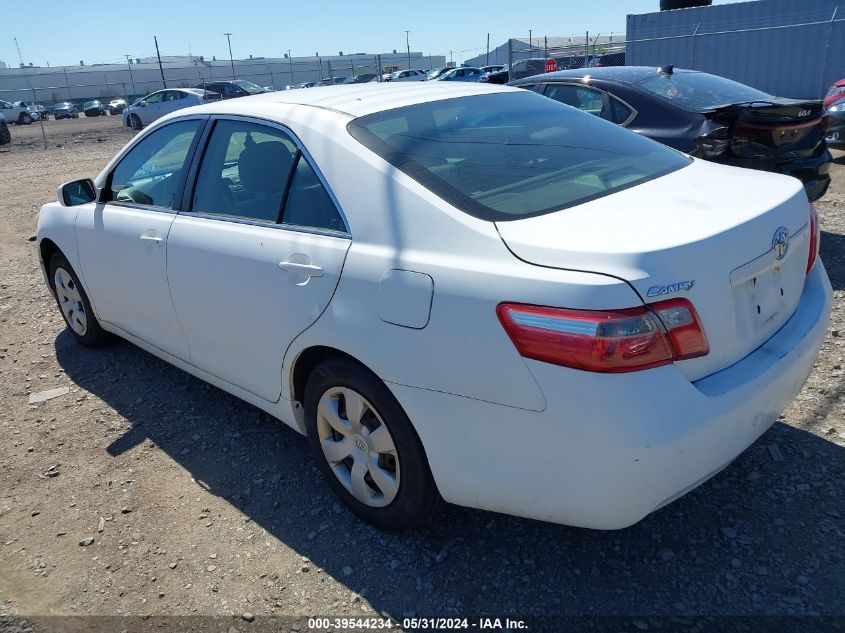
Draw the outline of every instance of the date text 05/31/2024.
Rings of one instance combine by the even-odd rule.
[[[395,620],[391,618],[325,618],[315,617],[308,620],[308,629],[360,630],[399,629],[407,631],[422,630],[468,629],[487,630],[528,630],[525,620],[505,618],[493,618],[487,617],[474,619],[464,618],[439,618],[435,617],[407,618],[400,620]]]

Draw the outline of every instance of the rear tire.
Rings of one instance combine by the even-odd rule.
[[[102,347],[113,342],[116,337],[102,329],[92,309],[87,295],[75,272],[63,254],[56,252],[51,257],[49,267],[51,288],[58,305],[69,331],[77,341],[84,346],[94,348]]]
[[[139,117],[135,114],[130,114],[129,119],[130,127],[134,130],[141,130],[143,126],[141,121]]]
[[[19,122],[24,125],[28,125],[32,123],[33,121],[32,117],[28,114],[26,113],[22,113],[19,119]]]
[[[371,372],[351,360],[335,358],[321,362],[312,372],[306,386],[304,402],[308,440],[313,454],[329,485],[341,501],[360,518],[382,530],[401,530],[420,526],[435,512],[441,502],[422,444],[406,414],[385,384]]]

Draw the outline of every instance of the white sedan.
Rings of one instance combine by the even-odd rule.
[[[529,91],[499,85],[369,84],[267,94],[180,110],[135,137],[95,179],[65,184],[39,214],[37,237],[42,268],[72,335],[85,346],[101,346],[116,335],[272,414],[307,437],[330,487],[352,511],[381,528],[398,529],[422,524],[441,501],[577,526],[608,529],[629,526],[718,473],[770,427],[802,387],[817,357],[831,311],[832,289],[818,254],[819,226],[799,180],[700,161]]]
[[[164,116],[178,110],[212,101],[220,100],[221,96],[217,93],[196,89],[181,89],[169,89],[156,91],[139,100],[122,110],[122,120],[124,126],[139,130],[143,127]]]

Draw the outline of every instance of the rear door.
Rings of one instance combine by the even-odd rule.
[[[338,282],[351,240],[341,213],[316,167],[292,134],[283,127],[248,119],[217,117],[196,172],[194,189],[186,192],[184,207],[172,225],[168,240],[168,277],[176,310],[188,341],[193,364],[266,400],[275,402],[280,397],[282,359],[291,341],[317,319],[329,303]]]

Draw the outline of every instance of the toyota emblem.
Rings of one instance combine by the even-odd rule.
[[[790,238],[788,229],[785,227],[780,227],[775,232],[773,237],[772,246],[775,253],[776,260],[781,260],[787,255]]]

